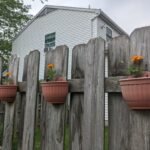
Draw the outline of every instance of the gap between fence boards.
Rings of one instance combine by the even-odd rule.
[[[119,76],[116,77],[111,77],[105,78],[105,92],[111,93],[112,92],[120,92],[119,79],[123,78]],[[72,80],[68,80],[69,84],[69,92],[74,93],[80,93],[84,92],[84,79],[70,79]],[[26,83],[27,85],[26,81],[22,81],[24,82],[18,82],[18,91],[21,92],[26,92]],[[39,92],[41,91],[40,84],[39,85]]]

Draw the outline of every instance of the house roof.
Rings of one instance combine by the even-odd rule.
[[[93,13],[97,14],[97,17],[99,17],[105,22],[109,25],[120,34],[123,35],[129,35],[121,28],[109,17],[100,9],[86,8],[73,7],[63,6],[46,5],[45,5],[34,17],[30,20],[16,36],[13,40],[14,41],[28,26],[38,18],[44,16],[49,13],[56,10],[65,10],[78,11],[82,12]]]

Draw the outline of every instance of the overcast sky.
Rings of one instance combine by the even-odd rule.
[[[122,28],[129,34],[136,28],[144,26],[149,26],[150,24],[150,0],[49,0],[43,4],[39,1],[41,0],[33,0],[35,1],[29,0],[24,0],[24,3],[32,6],[30,13],[34,15],[45,5],[57,5],[64,6],[83,7],[88,8],[89,4],[91,7],[92,8],[96,8],[101,9],[111,18]]]

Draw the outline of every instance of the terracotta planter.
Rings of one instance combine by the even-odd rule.
[[[124,99],[127,103],[130,108],[133,109],[150,109],[150,77],[139,77],[141,78],[136,78],[122,79],[121,78],[120,83],[122,94]]]
[[[0,85],[0,100],[2,101],[13,102],[15,99],[17,91],[17,85]]]
[[[45,82],[41,83],[42,90],[42,94],[43,94],[45,100],[47,101],[55,104],[60,103],[64,103],[66,99],[68,92],[68,82],[66,81],[51,81],[49,82]]]

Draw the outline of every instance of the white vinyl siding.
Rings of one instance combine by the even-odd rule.
[[[87,43],[88,41],[91,37],[92,32],[91,25],[91,21],[96,15],[95,13],[83,12],[74,11],[66,10],[56,10],[44,16],[38,18],[32,23],[17,37],[13,43],[13,47],[12,52],[19,55],[21,59],[20,60],[21,62],[19,68],[19,80],[21,80],[23,69],[22,71],[23,65],[23,58],[32,50],[36,49],[40,50],[41,54],[40,69],[40,79],[44,78],[43,77],[44,71],[44,67],[45,59],[44,61],[45,56],[44,51],[45,35],[51,33],[56,32],[56,46],[60,45],[64,45],[64,44],[68,46],[70,50],[69,53],[69,72],[68,74],[70,78],[71,74],[71,62],[72,48],[76,45],[82,43]]]

